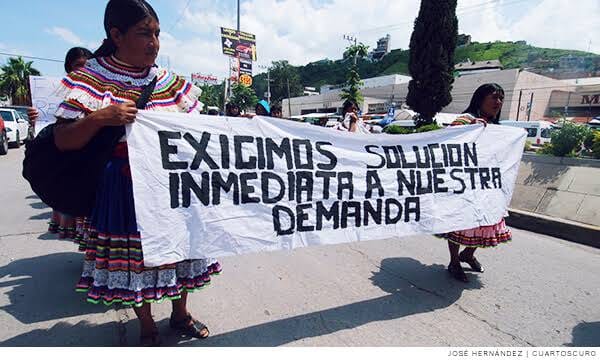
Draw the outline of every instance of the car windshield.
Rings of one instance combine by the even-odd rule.
[[[13,122],[15,121],[11,112],[10,111],[0,110],[0,114],[4,120],[4,121]]]
[[[22,108],[16,108],[15,110],[20,114],[22,118],[26,120],[28,119],[27,110],[28,109]]]

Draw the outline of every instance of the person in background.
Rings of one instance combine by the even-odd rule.
[[[232,117],[239,117],[240,115],[240,110],[239,106],[233,103],[227,103],[226,106],[226,111],[225,116]]]
[[[279,105],[275,105],[271,107],[271,116],[275,118],[283,118],[282,113],[282,107]]]
[[[270,116],[270,107],[266,100],[261,100],[256,104],[255,108],[255,112],[257,116]]]
[[[85,255],[81,277],[77,285],[77,291],[86,293],[88,302],[107,305],[120,304],[132,307],[139,320],[141,345],[156,346],[161,345],[158,328],[153,318],[151,304],[171,299],[172,309],[169,326],[184,335],[200,338],[209,337],[209,328],[193,317],[187,309],[188,293],[201,289],[211,283],[211,276],[222,271],[218,261],[208,258],[189,259],[156,267],[145,267],[141,236],[137,226],[134,197],[126,139],[122,138],[116,146],[100,177],[91,218],[89,236],[85,241]],[[160,46],[160,27],[158,15],[146,0],[108,0],[104,17],[105,41],[83,68],[68,74],[62,85],[65,96],[56,113],[55,142],[60,151],[75,151],[82,148],[104,127],[129,125],[135,121],[138,110],[135,103],[144,89],[156,80],[154,89],[145,110],[199,114],[202,106],[198,100],[201,90],[176,74],[155,65]],[[168,230],[163,236],[171,236]]]
[[[347,100],[343,103],[342,110],[342,114],[343,120],[335,126],[331,128],[333,128],[341,131],[345,131],[366,134],[371,133],[362,120],[358,115],[359,108],[357,103],[352,100]]]
[[[81,217],[75,218],[67,214],[63,214],[57,211],[53,210],[51,219],[49,223],[48,231],[51,233],[58,233],[60,239],[69,238],[73,238],[74,242],[80,245],[83,240],[86,224],[86,219]],[[80,69],[84,67],[88,59],[92,58],[92,54],[90,50],[80,47],[74,47],[67,51],[65,58],[64,67],[65,71],[67,74]],[[30,108],[35,110],[37,112],[34,108]]]
[[[64,65],[65,70],[67,74],[74,71],[78,70],[84,67],[88,59],[92,58],[92,52],[86,48],[78,47],[73,47],[66,53]]]
[[[469,281],[462,267],[461,262],[468,264],[473,271],[482,273],[484,270],[481,263],[473,256],[477,248],[490,248],[511,241],[512,237],[511,231],[506,226],[504,217],[497,224],[452,232],[439,235],[447,240],[451,259],[447,269],[455,279],[465,283]],[[504,99],[504,90],[500,85],[493,83],[481,85],[475,92],[468,107],[461,116],[454,121],[450,126],[456,126],[472,124],[498,124]],[[464,250],[459,253],[461,246],[465,246]]]

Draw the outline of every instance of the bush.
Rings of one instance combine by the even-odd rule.
[[[600,159],[600,131],[595,131],[593,141],[591,147],[592,156],[597,159]]]
[[[532,142],[528,140],[525,143],[524,147],[524,151],[531,151],[533,150],[532,146]]]
[[[537,150],[538,155],[539,154],[546,155],[553,155],[554,153],[553,147],[551,143],[544,143],[541,148]]]
[[[432,123],[432,124],[425,125],[417,128],[415,131],[416,133],[420,133],[432,131],[441,129],[444,128],[436,123]]]
[[[561,128],[552,132],[551,139],[552,147],[551,145],[553,155],[561,157],[568,156],[573,156],[580,151],[583,142],[587,135],[589,128],[564,121]]]
[[[594,143],[595,138],[600,131],[595,131],[591,129],[588,128],[583,141],[583,144],[586,150],[591,150]]]
[[[396,134],[400,135],[413,133],[413,130],[409,128],[404,127],[397,125],[390,125],[386,127],[385,126],[384,132],[390,134]]]

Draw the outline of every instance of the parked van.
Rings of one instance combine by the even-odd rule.
[[[555,126],[551,122],[545,121],[521,121],[503,120],[505,121],[500,121],[500,125],[516,127],[522,128],[527,131],[527,140],[531,142],[533,146],[540,146],[551,141],[551,134]]]

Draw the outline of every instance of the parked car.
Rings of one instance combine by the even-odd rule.
[[[13,109],[5,108],[0,108],[0,115],[4,120],[4,124],[7,130],[8,140],[10,145],[16,148],[20,147],[20,146],[28,136],[29,128],[29,122],[17,111]]]
[[[588,127],[589,127],[595,130],[600,130],[600,116],[593,118],[588,124],[587,123]]]
[[[35,136],[35,122],[30,119],[28,115],[28,111],[29,107],[27,106],[18,106],[12,105],[10,106],[2,106],[2,108],[12,109],[17,111],[22,117],[28,121],[29,125],[26,141],[28,141],[32,140]]]
[[[524,128],[527,132],[527,139],[531,142],[533,146],[540,146],[551,141],[551,134],[555,127],[551,122],[545,121],[521,121],[503,120],[505,121],[500,121],[500,125],[510,126],[515,127]]]
[[[6,130],[4,121],[2,116],[0,116],[0,155],[6,155],[8,151],[8,139],[7,130]]]

